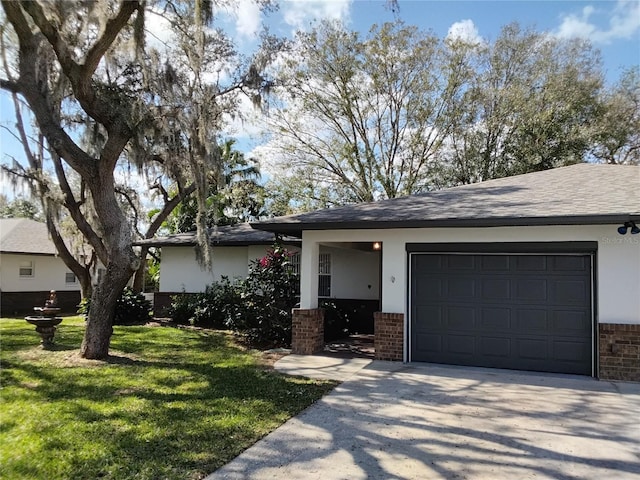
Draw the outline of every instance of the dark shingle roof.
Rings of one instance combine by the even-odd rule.
[[[54,243],[50,240],[46,224],[25,218],[9,218],[7,219],[0,219],[0,252],[5,253],[35,254],[46,255],[57,255]]]
[[[357,204],[276,218],[251,224],[255,229],[298,235],[304,230],[388,228],[446,227],[537,225],[601,224],[624,222],[628,220],[640,220],[640,166],[579,164],[545,171],[509,177],[417,195],[369,203]]]
[[[231,226],[222,226],[211,232],[211,245],[230,246],[265,245],[273,244],[275,240],[275,234],[270,232],[252,229],[248,223]],[[163,246],[193,246],[197,244],[196,236],[196,232],[188,232],[138,241],[134,244],[160,247]],[[284,237],[283,242],[290,244],[299,244],[301,240],[289,237]]]

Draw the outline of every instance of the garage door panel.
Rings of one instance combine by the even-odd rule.
[[[516,327],[518,331],[530,331],[534,332],[541,331],[546,331],[548,328],[548,313],[546,309],[526,308],[528,309],[516,309]]]
[[[476,299],[476,281],[472,278],[461,277],[461,278],[449,277],[446,282],[446,290],[447,300],[451,298],[464,299]]]
[[[472,255],[460,255],[456,256],[452,256],[448,258],[447,266],[448,266],[447,270],[453,272],[457,271],[462,270],[462,271],[475,270],[475,261],[476,257]]]
[[[525,279],[518,279],[514,280],[515,288],[513,299],[519,302],[542,302],[548,300],[548,283],[546,279],[540,278],[527,278]]]
[[[441,354],[443,351],[443,335],[432,334],[426,335],[422,334],[418,334],[415,338],[415,345],[416,350],[420,351],[423,358],[438,358],[434,356],[430,357],[430,355],[435,354]],[[429,360],[422,360],[425,361],[431,361]]]
[[[411,345],[411,360],[419,361],[568,373],[591,374],[593,340],[591,302],[591,257],[587,255],[508,255],[486,254],[460,255],[459,254],[412,254]]]
[[[495,256],[487,256],[481,257],[481,267],[483,272],[508,272],[511,266],[510,257],[505,255],[497,255]]]
[[[423,320],[415,325],[416,332],[431,332],[435,330],[439,330],[445,327],[443,311],[445,309],[441,306],[420,306],[417,310],[417,315]]]
[[[475,336],[469,335],[449,334],[444,339],[443,344],[446,352],[460,356],[474,357],[476,352],[475,342],[476,342]]]
[[[570,304],[583,305],[589,300],[589,285],[582,279],[561,279],[553,281],[552,296],[552,301],[557,304]]]
[[[490,357],[499,357],[508,360],[512,354],[512,343],[510,338],[500,337],[491,337],[483,336],[479,339],[480,354]]]
[[[571,310],[555,310],[552,314],[552,324],[553,330],[559,333],[564,332],[569,334],[577,332],[583,332],[591,326],[590,318],[583,311]]]
[[[511,298],[511,284],[509,279],[505,278],[481,278],[482,287],[481,291],[482,295],[482,299],[500,300],[507,301]]]
[[[482,308],[481,311],[480,324],[479,326],[481,330],[501,330],[506,331],[511,328],[512,311],[510,309],[502,308]]]
[[[588,272],[590,269],[590,259],[586,256],[553,256],[553,272]]]
[[[547,339],[538,337],[539,338],[518,338],[516,341],[516,356],[525,359],[530,359],[543,360],[549,358],[549,348]]]
[[[547,270],[547,257],[538,255],[522,255],[518,256],[515,256],[514,260],[516,272],[543,272]]]
[[[472,307],[453,306],[446,308],[445,327],[450,330],[473,330],[475,327],[475,323],[476,309]]]
[[[581,359],[584,358],[585,354],[589,353],[591,347],[589,342],[577,341],[570,339],[566,339],[564,340],[557,340],[553,342],[553,355],[556,360],[580,363]]]
[[[423,255],[415,258],[417,271],[423,271],[421,270],[432,272],[447,271],[444,267],[443,262],[447,259],[443,256],[437,255]]]
[[[420,292],[420,295],[424,295],[426,299],[431,300],[438,300],[443,298],[443,292],[444,290],[443,285],[444,281],[441,279],[433,278],[421,275],[415,279],[415,283],[413,288],[415,292]]]

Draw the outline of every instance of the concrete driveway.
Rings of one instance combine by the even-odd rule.
[[[547,374],[532,374],[501,370],[433,365],[408,365],[386,362],[350,364],[347,360],[332,360],[344,383],[323,399],[264,438],[207,479],[350,479],[640,479],[640,384],[600,382],[584,377]],[[320,365],[318,375],[330,376],[331,367]],[[296,365],[296,356],[288,356],[284,362],[290,366]],[[312,364],[306,371],[313,373]]]

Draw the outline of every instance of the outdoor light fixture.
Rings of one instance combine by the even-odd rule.
[[[631,234],[636,234],[640,233],[640,227],[638,227],[634,221],[627,221],[621,226],[617,229],[618,233],[622,235],[626,234],[629,228],[631,229]]]
[[[381,242],[374,242],[372,248],[376,251],[381,250]]]

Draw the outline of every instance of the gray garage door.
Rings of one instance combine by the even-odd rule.
[[[410,338],[411,361],[418,361],[527,370],[592,375],[591,256],[586,255],[411,254],[411,313]]]

